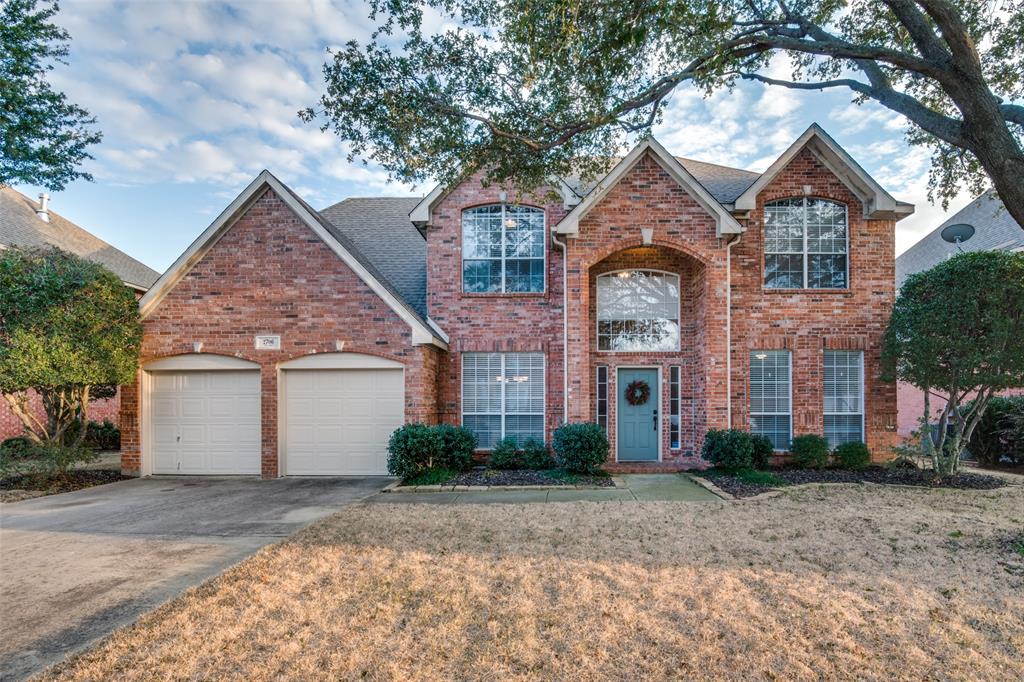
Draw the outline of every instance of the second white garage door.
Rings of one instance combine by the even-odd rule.
[[[404,422],[404,382],[402,369],[317,369],[313,370],[287,370],[285,386],[285,466],[287,475],[386,475],[387,445],[390,434]]]

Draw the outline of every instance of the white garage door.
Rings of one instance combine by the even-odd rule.
[[[391,433],[404,422],[404,382],[402,369],[319,369],[315,370],[287,370],[286,375],[286,427],[285,442],[286,472],[290,475],[371,475],[386,474],[387,443]]]
[[[260,474],[260,376],[258,371],[183,371],[179,372],[152,372],[150,396],[153,474]]]

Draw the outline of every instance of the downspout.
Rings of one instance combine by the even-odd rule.
[[[562,284],[563,288],[563,423],[568,423],[568,346],[567,295],[567,244],[564,242],[559,242],[556,236],[556,232],[552,230],[551,235],[552,243],[560,248],[563,253],[563,280]]]
[[[727,353],[726,357],[727,373],[726,381],[727,393],[727,428],[733,428],[732,419],[732,363],[731,358],[732,354],[731,333],[731,250],[734,245],[740,242],[742,235],[738,233],[735,238],[729,241],[726,246],[727,266],[727,290],[726,331]]]

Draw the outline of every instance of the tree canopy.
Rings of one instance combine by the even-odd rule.
[[[904,380],[925,392],[925,421],[929,418],[930,393],[935,390],[949,398],[939,417],[936,444],[927,436],[921,440],[927,455],[948,460],[937,463],[936,470],[957,466],[960,454],[994,394],[1004,389],[1024,385],[1024,253],[993,251],[960,254],[926,271],[914,274],[906,279],[897,298],[886,334],[883,361],[885,378]]]
[[[8,249],[0,252],[0,393],[22,421],[29,435],[37,441],[62,443],[63,435],[73,421],[86,419],[89,401],[97,387],[134,382],[140,349],[142,333],[135,296],[116,275],[98,264],[56,249],[42,250]],[[28,407],[28,390],[34,390],[42,396],[48,422],[41,424]]]
[[[57,64],[67,63],[69,33],[50,21],[59,10],[56,2],[37,9],[37,0],[0,0],[0,184],[24,183],[44,186],[57,192],[77,178],[91,180],[90,174],[80,169],[81,164],[91,157],[87,149],[101,140],[102,134],[94,129],[95,119],[84,109],[68,100],[64,93],[53,89],[47,77]]]
[[[662,117],[666,98],[683,83],[692,83],[708,94],[744,79],[799,89],[847,88],[858,103],[871,99],[908,118],[907,140],[932,150],[931,191],[946,201],[965,184],[977,194],[991,181],[1012,215],[1024,225],[1024,153],[1021,148],[1024,117],[1024,0],[373,0],[371,4],[380,26],[368,44],[349,43],[325,65],[326,91],[318,105],[299,113],[307,120],[317,120],[350,143],[351,156],[375,160],[397,180],[451,182],[464,172],[486,168],[488,180],[535,187],[552,175],[595,174],[633,138],[647,134]],[[770,76],[769,64],[778,54],[789,58],[790,78]]]

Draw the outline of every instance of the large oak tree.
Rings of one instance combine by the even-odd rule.
[[[848,89],[857,101],[873,100],[908,119],[907,140],[932,149],[931,191],[946,202],[965,184],[976,193],[991,183],[1017,222],[1024,225],[1024,105],[1024,0],[372,0],[380,27],[368,44],[349,43],[325,65],[326,91],[318,105],[301,113],[349,141],[352,157],[372,158],[397,179],[451,181],[467,169],[487,168],[489,179],[535,187],[552,173],[596,173],[602,160],[617,154],[629,139],[647,133],[660,117],[667,97],[681,84],[691,83],[708,93],[747,80],[805,90]],[[790,59],[789,78],[770,77],[769,62],[779,54]]]

